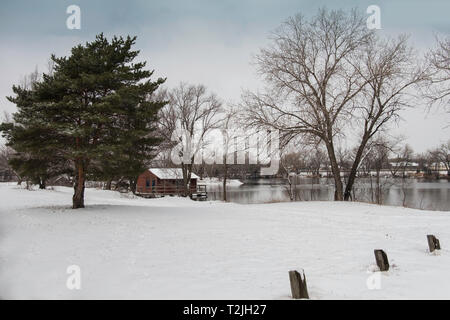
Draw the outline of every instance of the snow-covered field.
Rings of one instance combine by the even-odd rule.
[[[304,267],[311,299],[369,299],[450,298],[450,214],[445,212],[430,212],[401,208],[354,203],[308,202],[244,205],[216,202],[197,202],[180,198],[143,199],[123,196],[116,192],[86,189],[86,209],[70,210],[72,190],[68,187],[51,190],[26,191],[12,184],[0,184],[0,298],[59,298],[68,299],[91,298],[200,299],[288,299],[290,295],[288,271]],[[374,275],[375,266],[373,250],[381,247],[387,252],[392,268],[380,276],[380,290],[369,290],[366,284],[368,277]],[[81,290],[69,290],[66,286],[67,275],[66,270],[69,265],[78,265],[81,269]],[[437,254],[428,253],[426,237],[428,233],[435,234],[441,241],[442,250]]]

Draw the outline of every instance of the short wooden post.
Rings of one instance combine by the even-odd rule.
[[[303,270],[302,269],[300,274],[299,272],[294,270],[295,271],[289,271],[289,275],[291,288],[292,297],[295,299],[309,299],[309,296],[307,288],[306,278]]]
[[[389,269],[389,264],[388,259],[386,254],[383,250],[379,249],[375,249],[374,251],[376,262],[381,271],[388,271]]]
[[[430,252],[432,252],[436,250],[440,250],[440,243],[438,239],[433,235],[427,235],[427,238]]]

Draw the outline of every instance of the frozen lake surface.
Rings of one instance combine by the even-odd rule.
[[[450,180],[445,179],[426,181],[428,180],[408,179],[403,183],[402,179],[386,179],[382,178],[383,190],[383,204],[399,206],[402,206],[404,198],[407,207],[419,209],[450,211]],[[283,202],[289,200],[289,196],[286,190],[287,185],[285,179],[259,179],[257,180],[244,180],[242,186],[228,186],[228,201],[245,204],[254,203]],[[306,201],[317,200],[333,200],[334,192],[333,180],[324,178],[318,179],[302,178],[298,187],[298,200]],[[357,183],[356,187],[357,191],[357,200],[369,202],[372,200],[370,194],[370,179],[364,179]],[[208,196],[210,200],[221,200],[223,196],[222,186],[218,184],[216,185],[208,185]],[[375,187],[373,178],[373,187]]]

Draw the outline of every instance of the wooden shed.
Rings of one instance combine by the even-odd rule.
[[[183,193],[183,176],[181,168],[151,168],[142,173],[138,178],[136,190],[138,194],[145,195],[163,196],[164,195],[177,195]],[[199,178],[196,174],[192,173],[189,185],[191,194],[196,193],[197,191],[197,181]]]

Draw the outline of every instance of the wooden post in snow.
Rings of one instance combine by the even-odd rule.
[[[440,243],[438,239],[433,235],[427,235],[427,238],[430,252],[432,252],[436,250],[440,250]]]
[[[297,299],[309,299],[309,296],[307,288],[306,279],[303,269],[300,274],[299,272],[294,270],[295,271],[289,271],[289,275],[291,288],[292,298]]]
[[[389,269],[389,264],[388,259],[386,254],[383,250],[379,249],[374,250],[374,251],[376,262],[381,271],[388,271]]]

